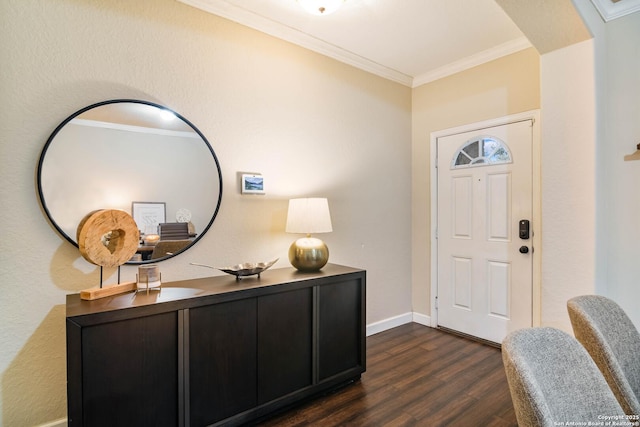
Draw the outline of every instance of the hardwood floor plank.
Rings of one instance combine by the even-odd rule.
[[[367,370],[359,381],[327,395],[322,396],[258,424],[262,427],[339,426],[390,426],[394,427],[425,426],[485,426],[506,427],[517,426],[516,420],[499,349],[415,323],[411,323],[367,337]]]

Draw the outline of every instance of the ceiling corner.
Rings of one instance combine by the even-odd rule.
[[[520,0],[496,0],[496,2],[516,24],[541,55],[589,39],[591,35],[574,6],[571,0],[536,1]]]
[[[640,11],[640,0],[590,0],[594,5],[605,22],[628,15],[629,14]]]

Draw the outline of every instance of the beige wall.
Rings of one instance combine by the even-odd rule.
[[[606,290],[606,295],[618,302],[632,318],[636,327],[640,330],[640,311],[637,303],[640,299],[640,198],[640,161],[623,161],[625,155],[633,153],[636,145],[640,143],[640,11],[607,24],[606,49],[597,52],[598,58],[605,57],[604,63],[607,68],[606,80],[607,108],[600,121],[605,124],[606,135],[600,142],[596,167],[600,185],[597,199],[598,227],[603,228],[596,245],[601,248],[597,255],[599,275],[598,286]]]
[[[330,261],[364,268],[368,270],[367,319],[368,324],[411,311],[411,203],[411,89],[375,76],[171,0],[3,0],[0,4],[0,89],[2,104],[0,118],[0,319],[1,425],[30,426],[66,417],[64,296],[98,284],[100,272],[79,256],[78,250],[58,236],[42,214],[36,197],[35,172],[40,151],[49,135],[62,120],[81,107],[109,98],[139,98],[163,104],[184,115],[206,135],[220,159],[225,191],[219,216],[208,234],[191,250],[160,265],[166,281],[211,275],[212,271],[188,265],[192,261],[221,265],[281,258],[276,267],[287,267],[287,248],[295,236],[284,233],[287,198],[301,196],[328,196],[335,232],[322,236],[331,250]],[[265,176],[267,196],[242,196],[239,192],[238,171],[262,172]],[[122,280],[134,279],[136,268],[125,265]],[[114,271],[107,271],[107,284],[115,281]]]
[[[594,169],[596,139],[593,40],[587,40],[546,54],[541,56],[542,107],[542,269],[542,324],[562,329],[568,332],[572,331],[566,307],[567,300],[578,295],[595,293],[595,202],[596,198]]]
[[[595,269],[595,293],[605,295],[617,302],[630,316],[636,327],[640,329],[640,312],[637,308],[637,303],[640,299],[640,288],[637,281],[640,276],[640,264],[637,257],[640,252],[640,224],[638,220],[640,209],[640,161],[624,161],[624,156],[634,152],[636,144],[640,143],[640,63],[638,44],[640,37],[640,11],[635,13],[604,23],[589,0],[575,0],[576,5],[594,37],[592,54],[594,58],[596,106],[593,112],[597,134],[594,154],[596,195],[595,204],[595,219],[596,229],[594,270]]]
[[[640,12],[605,23],[589,0],[575,0],[574,3],[594,38],[543,55],[541,59],[542,127],[542,207],[543,211],[542,308],[542,324],[572,331],[566,309],[566,300],[574,296],[593,293],[607,296],[622,306],[636,326],[640,325],[640,316],[635,303],[640,300],[638,252],[640,254],[640,224],[637,219],[640,205],[640,161],[624,162],[624,156],[633,152],[640,139],[640,103],[640,59],[637,41],[640,36]]]
[[[531,48],[451,76],[413,89],[412,124],[412,297],[414,312],[430,316],[430,246],[431,242],[430,225],[430,136],[433,132],[453,127],[540,108],[539,63],[539,56],[535,49]]]

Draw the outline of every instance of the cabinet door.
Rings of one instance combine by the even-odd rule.
[[[178,335],[177,312],[162,314],[84,327],[81,332],[82,346],[82,376],[83,420],[76,424],[87,426],[178,426]]]
[[[350,280],[319,286],[318,294],[319,302],[319,351],[318,372],[320,381],[349,370],[363,370],[364,366],[363,297],[362,281],[358,280]]]
[[[189,309],[189,348],[188,352],[189,410],[189,420],[191,426],[202,426],[211,424],[254,407],[257,401],[256,392],[256,298],[242,300]]]
[[[312,315],[313,311],[312,300],[312,287],[297,290],[279,293],[258,298],[258,393],[259,405],[310,385],[312,381]]]

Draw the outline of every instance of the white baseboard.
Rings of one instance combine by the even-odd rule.
[[[431,318],[428,316],[413,312],[409,312],[404,314],[396,316],[372,323],[366,326],[366,335],[370,336],[401,325],[413,322],[427,326],[431,326]]]
[[[432,327],[436,325],[432,325],[431,322],[432,321],[431,317],[426,315],[414,312],[413,315],[413,322],[427,326]]]

